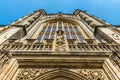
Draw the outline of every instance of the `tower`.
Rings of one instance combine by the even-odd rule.
[[[73,14],[65,14],[60,12],[56,14],[47,14],[45,10],[40,9],[40,10],[35,11],[31,14],[24,17],[14,22],[10,25],[0,29],[0,79],[3,80],[119,80],[120,78],[120,28],[118,27],[113,26],[89,14],[84,11],[80,10],[75,10]]]

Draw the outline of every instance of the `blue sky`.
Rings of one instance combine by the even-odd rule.
[[[21,17],[22,17],[33,12],[35,10],[41,9],[45,9],[47,12],[48,13],[55,13],[59,12],[68,13],[74,13],[72,12],[76,9],[81,9],[87,11],[87,12],[100,18],[111,24],[116,25],[120,25],[120,0],[0,0],[0,24],[9,24],[13,22]]]

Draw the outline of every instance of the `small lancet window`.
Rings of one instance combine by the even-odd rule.
[[[47,32],[50,32],[51,31],[51,27],[50,25],[47,29]]]
[[[37,39],[39,43],[40,41],[41,43],[42,35],[42,34],[40,33]]]
[[[58,30],[62,30],[62,22],[59,22],[58,25]]]

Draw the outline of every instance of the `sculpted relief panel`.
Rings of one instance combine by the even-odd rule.
[[[107,77],[102,69],[71,69],[71,71],[75,72],[80,75],[85,77],[90,80],[108,80]]]
[[[43,79],[48,80],[70,80],[68,79],[73,80],[77,80],[77,77],[76,79],[72,79],[71,76],[72,75],[68,75],[71,73],[72,74],[74,74],[82,77],[81,78],[80,80],[108,80],[108,79],[103,70],[101,69],[61,69],[61,70],[59,69],[54,69],[42,68],[44,69],[36,68],[38,69],[32,68],[23,68],[25,69],[20,69],[16,78],[16,80],[45,80]],[[65,73],[64,71],[68,71],[69,73],[66,74],[66,76],[64,73]],[[45,77],[46,77],[47,76],[50,78],[42,78]],[[63,76],[59,76],[62,74],[63,74]],[[55,75],[59,75],[58,76],[55,77]],[[41,78],[37,78],[41,76],[42,76]],[[53,71],[55,72],[57,73],[53,73]],[[63,70],[63,71],[62,73],[62,70]],[[74,77],[73,75],[72,77]]]
[[[20,70],[16,78],[16,80],[34,80],[35,77],[36,79],[36,77],[45,73],[53,69],[36,69],[30,68],[26,68],[24,69],[20,69]]]

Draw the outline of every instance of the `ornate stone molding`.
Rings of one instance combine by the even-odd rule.
[[[108,80],[106,76],[105,75],[105,74],[102,69],[74,69],[76,70],[72,69],[70,70],[74,72],[75,72],[80,75],[87,78],[89,80]]]
[[[79,80],[77,79],[84,80],[108,80],[108,79],[102,69],[49,69],[45,68],[41,69],[37,68],[39,69],[29,68],[23,68],[25,69],[20,69],[20,70],[16,78],[16,80],[45,80],[43,79],[48,80],[62,80],[60,79],[65,80],[70,80],[68,79],[73,80]]]
[[[114,64],[118,66],[120,69],[120,51],[114,51],[111,53],[113,53],[110,57],[110,58],[113,63]]]
[[[120,40],[120,35],[116,33],[113,33],[112,36],[115,40]]]
[[[0,71],[6,63],[11,59],[12,55],[8,50],[0,50]]]
[[[24,68],[26,69],[21,69],[16,78],[16,80],[35,80],[33,79],[51,70],[53,69],[40,69],[28,68]]]

